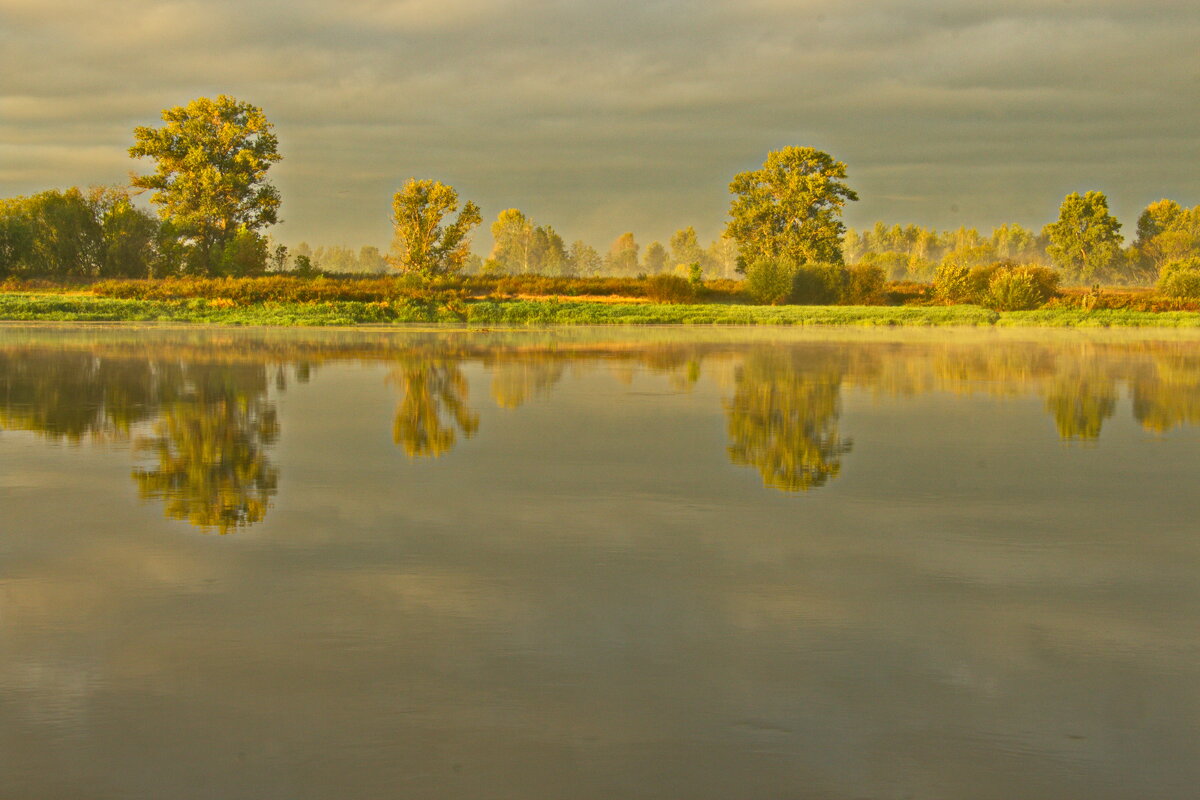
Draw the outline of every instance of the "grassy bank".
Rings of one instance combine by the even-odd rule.
[[[1200,327],[1200,313],[1061,309],[999,313],[975,306],[759,306],[732,304],[674,304],[537,300],[465,300],[407,299],[379,302],[348,301],[235,303],[225,298],[168,300],[126,299],[80,294],[0,293],[0,319],[16,321],[152,321],[242,325],[294,326],[351,326],[368,324],[455,323],[477,325],[648,325],[652,324],[737,325],[974,326],[1117,327]]]

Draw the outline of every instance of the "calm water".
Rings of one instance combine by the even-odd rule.
[[[848,798],[1193,798],[1200,783],[1200,337],[982,332],[588,331],[397,333],[95,329],[0,327],[0,798],[480,798],[715,799]]]

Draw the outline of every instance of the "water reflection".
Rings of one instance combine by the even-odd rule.
[[[1200,358],[1192,341],[1076,341],[1069,343],[1010,341],[766,341],[709,340],[687,333],[646,341],[598,337],[540,342],[535,335],[317,335],[256,339],[248,334],[181,334],[154,342],[135,332],[112,334],[74,332],[25,333],[22,340],[0,339],[0,429],[32,431],[54,442],[128,441],[139,460],[132,474],[141,498],[162,503],[166,517],[224,533],[263,521],[279,488],[280,470],[270,455],[281,431],[274,395],[286,388],[289,375],[303,384],[332,362],[379,364],[399,396],[392,422],[392,441],[414,460],[440,458],[481,431],[481,408],[472,404],[472,380],[487,380],[492,407],[517,410],[536,398],[550,398],[568,377],[610,376],[632,392],[635,380],[656,380],[673,392],[690,392],[703,383],[714,398],[713,412],[723,412],[728,462],[759,472],[764,486],[787,492],[807,492],[827,485],[841,474],[852,448],[853,421],[843,424],[843,397],[850,391],[880,398],[910,397],[935,392],[1003,398],[1038,396],[1062,441],[1098,441],[1126,397],[1133,420],[1155,434],[1200,421]]]
[[[841,456],[851,451],[852,442],[841,437],[839,430],[840,402],[843,361],[818,352],[793,349],[759,349],[750,353],[736,374],[736,388],[733,398],[725,404],[730,442],[728,453],[732,463],[758,468],[765,485],[788,491],[803,491],[822,486],[841,471]]]
[[[409,457],[439,457],[454,447],[460,431],[468,439],[476,433],[479,424],[478,415],[468,407],[468,383],[455,359],[416,355],[402,359],[390,372],[388,381],[400,389],[402,399],[396,410],[392,432],[394,443],[402,447]]]
[[[267,400],[267,371],[262,365],[190,365],[183,367],[174,386],[176,396],[161,404],[151,435],[137,439],[137,450],[150,456],[153,466],[133,471],[141,497],[163,501],[165,514],[170,518],[187,521],[198,527],[218,529],[222,534],[261,521],[278,486],[278,470],[267,456],[267,447],[278,439],[279,427],[275,405]]]
[[[226,533],[262,520],[278,485],[278,470],[268,457],[268,447],[278,439],[279,425],[275,406],[268,396],[268,372],[266,364],[228,359],[204,363],[214,355],[190,350],[179,353],[167,348],[132,356],[122,349],[99,345],[83,349],[35,347],[0,350],[0,429],[30,431],[56,442],[112,442],[130,444],[139,457],[150,463],[133,468],[132,477],[142,498],[163,502],[166,517],[187,521],[202,529]],[[286,387],[286,374],[277,369],[276,390]]]

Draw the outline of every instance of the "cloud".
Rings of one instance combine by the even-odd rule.
[[[718,233],[728,203],[726,185],[734,173],[760,164],[767,150],[787,144],[813,144],[846,161],[863,201],[848,212],[851,223],[883,218],[937,225],[1042,224],[1072,188],[1102,188],[1125,218],[1163,194],[1196,204],[1195,103],[1200,57],[1193,45],[1200,12],[1193,2],[988,3],[959,0],[862,0],[840,4],[789,0],[743,2],[492,0],[170,2],[93,3],[0,1],[0,196],[74,183],[119,181],[134,164],[123,160],[133,125],[154,123],[161,108],[222,91],[261,105],[276,124],[286,159],[274,171],[285,198],[280,238],[350,244],[387,242],[387,198],[410,175],[439,177],[483,205],[485,216],[515,205],[573,238],[581,236],[602,245],[627,228],[645,242],[692,223],[707,237]]]

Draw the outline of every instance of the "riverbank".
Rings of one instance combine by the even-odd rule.
[[[102,321],[202,323],[224,325],[306,326],[347,326],[418,323],[452,323],[474,325],[653,325],[657,324],[813,326],[822,325],[884,326],[1165,327],[1200,327],[1200,312],[1152,312],[1106,309],[1087,311],[1075,309],[1047,309],[1017,312],[997,312],[976,306],[763,306],[713,303],[679,304],[553,300],[401,300],[377,302],[348,301],[236,303],[225,298],[166,300],[128,299],[79,294],[17,292],[0,294],[0,320],[21,321],[93,322]]]

